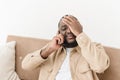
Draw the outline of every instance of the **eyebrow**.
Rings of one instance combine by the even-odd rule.
[[[63,24],[65,25],[60,26],[63,27],[67,27],[67,25]]]

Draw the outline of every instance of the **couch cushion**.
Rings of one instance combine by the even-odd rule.
[[[12,42],[9,42],[5,44],[0,44],[0,80],[20,80],[18,76],[15,71],[15,46],[16,42],[14,41],[10,41]]]

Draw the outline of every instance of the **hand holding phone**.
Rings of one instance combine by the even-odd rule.
[[[58,50],[61,46],[62,43],[63,45],[64,39],[64,38],[62,34],[59,34],[53,37],[53,38],[48,45],[49,48],[53,51]]]
[[[42,51],[41,56],[45,59],[53,52],[57,50],[61,47],[61,43],[62,45],[64,41],[64,39],[63,35],[59,34],[54,37],[53,38],[49,43],[46,48]]]
[[[62,34],[59,34],[55,37],[57,37],[56,41],[57,39],[57,44],[59,45],[63,44],[64,40],[64,38]]]

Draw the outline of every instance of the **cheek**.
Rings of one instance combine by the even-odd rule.
[[[64,37],[66,32],[64,31],[60,31],[60,35],[61,33]]]

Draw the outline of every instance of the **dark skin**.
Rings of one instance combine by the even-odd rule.
[[[62,18],[59,23],[58,34],[54,37],[53,38],[49,44],[48,45],[46,49],[42,50],[41,54],[40,55],[45,59],[53,52],[57,50],[62,46],[67,47],[65,48],[73,47],[77,46],[76,38],[79,34],[83,32],[83,29],[80,23],[79,22],[74,16],[70,15],[67,15],[63,17]]]

